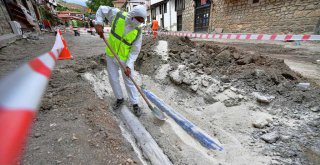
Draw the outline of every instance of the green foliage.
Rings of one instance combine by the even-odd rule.
[[[83,21],[81,21],[77,20],[77,23],[78,27],[84,27],[84,25]]]
[[[68,7],[60,5],[61,4],[58,4],[56,9],[58,10],[56,11],[64,11],[68,10]]]
[[[86,3],[87,7],[89,8],[94,12],[96,12],[101,5],[109,6],[113,7],[112,0],[87,0]]]

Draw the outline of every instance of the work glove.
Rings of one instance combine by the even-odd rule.
[[[103,26],[101,25],[96,25],[95,27],[96,31],[100,37],[101,38],[105,37],[103,35]]]
[[[130,77],[131,73],[131,69],[128,67],[126,67],[124,72],[127,77]]]

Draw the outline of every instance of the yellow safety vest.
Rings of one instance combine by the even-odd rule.
[[[127,13],[125,12],[119,11],[116,15],[112,22],[111,28],[111,32],[108,39],[108,42],[112,48],[118,55],[121,60],[126,61],[128,58],[132,45],[132,44],[141,34],[141,26],[137,27],[129,32],[125,35],[124,36],[125,30],[125,21]],[[107,46],[105,49],[107,55],[113,58],[113,54]]]

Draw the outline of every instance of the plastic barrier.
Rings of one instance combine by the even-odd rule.
[[[22,150],[27,138],[29,130],[31,126],[42,97],[44,93],[52,71],[59,56],[61,51],[64,47],[60,34],[58,32],[55,43],[51,51],[44,54],[30,61],[19,68],[17,70],[0,81],[0,164],[10,165],[13,164],[17,164],[20,158]]]

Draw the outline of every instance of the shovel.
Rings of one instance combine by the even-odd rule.
[[[155,107],[152,106],[142,91],[140,87],[139,87],[131,76],[129,76],[130,80],[132,81],[139,92],[147,104],[149,108],[152,112],[154,116],[160,120],[164,121],[166,118],[162,111],[161,111]],[[105,38],[103,34],[103,37],[102,37],[107,46],[111,51],[118,62],[123,70],[125,70],[125,66],[121,63],[119,58],[118,56],[111,47]]]

